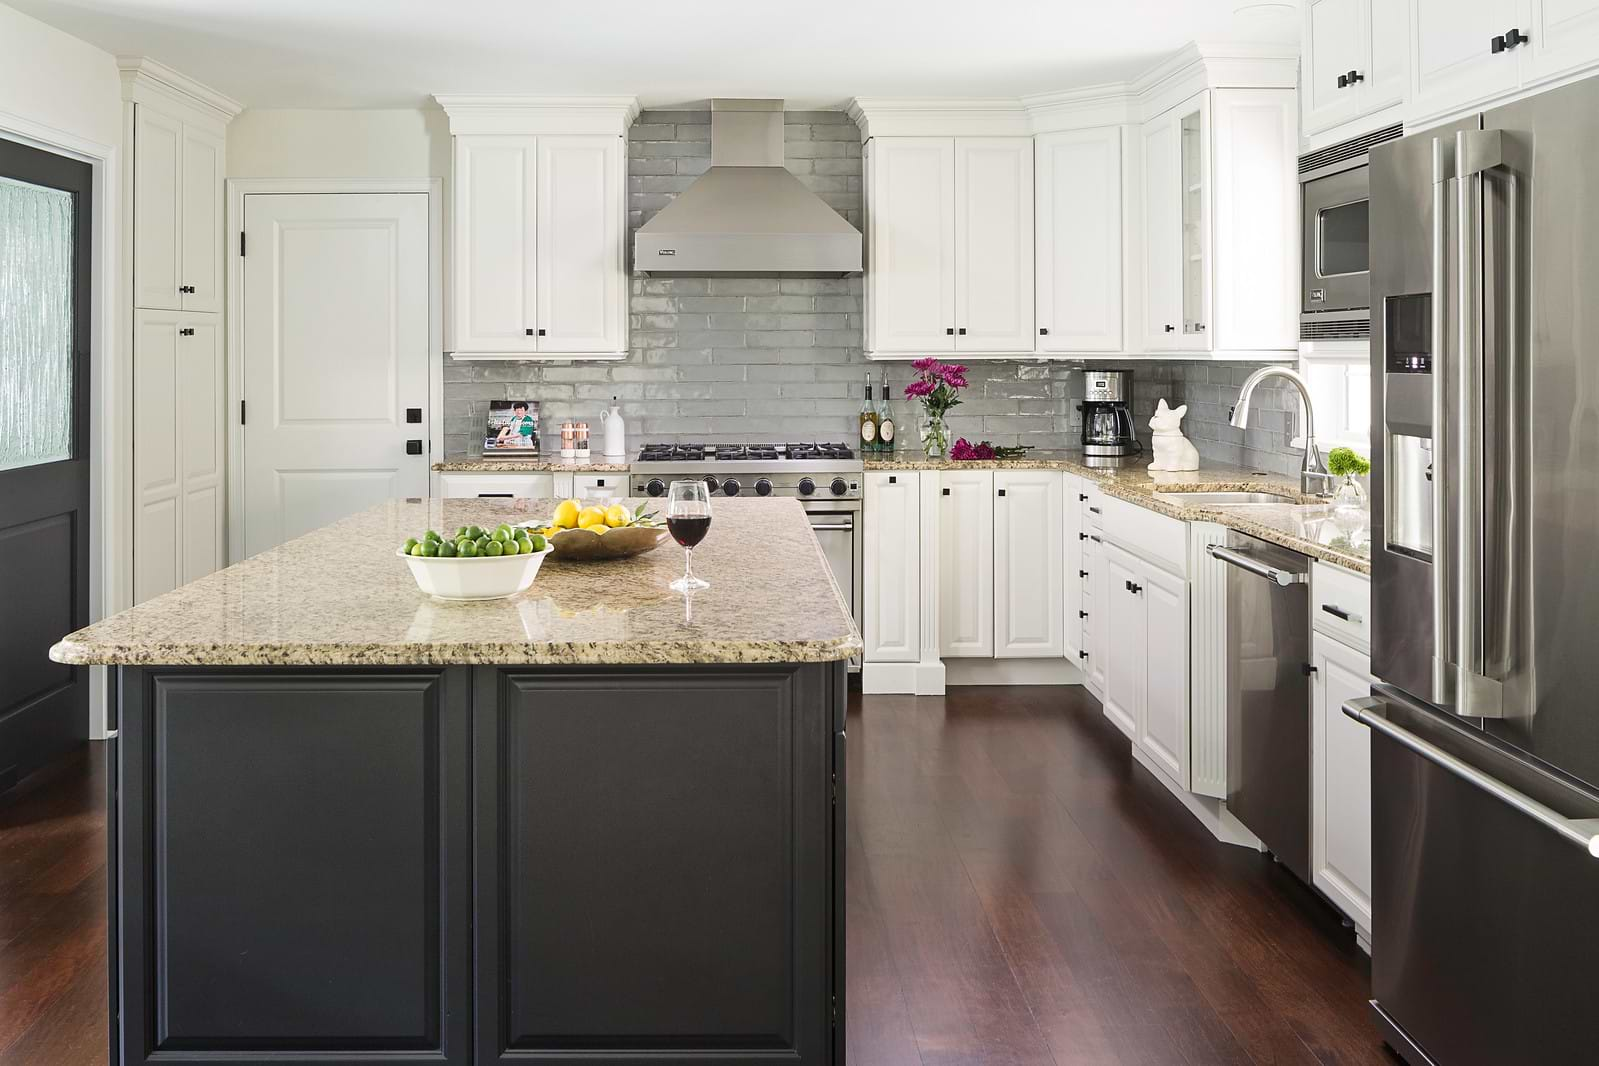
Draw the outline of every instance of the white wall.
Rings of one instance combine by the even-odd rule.
[[[450,170],[450,145],[447,118],[442,110],[344,110],[246,109],[229,125],[227,141],[227,173],[230,178],[447,178]]]
[[[9,128],[5,118],[13,116],[111,147],[120,146],[122,114],[119,77],[112,55],[6,6],[0,4],[0,129]]]

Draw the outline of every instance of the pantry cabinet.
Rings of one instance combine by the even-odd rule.
[[[223,205],[224,147],[220,130],[198,118],[188,121],[146,103],[132,105],[134,172],[133,220],[134,306],[144,308],[218,314],[222,309]]]
[[[866,662],[917,662],[920,656],[921,589],[920,538],[921,525],[919,479],[916,474],[873,472],[865,473],[863,560],[864,606],[862,624]]]
[[[1116,126],[1042,134],[1035,139],[1036,241],[1036,349],[1044,353],[1115,352],[1123,346],[1123,130]]]
[[[996,582],[995,533],[995,472],[988,470],[941,471],[939,477],[939,643],[941,656],[993,657],[995,653],[995,606]]]
[[[620,136],[592,135],[505,136],[469,135],[455,137],[453,219],[453,352],[508,356],[621,355],[626,349],[627,281],[625,270],[625,146]]]
[[[1406,95],[1408,70],[1406,52],[1409,35],[1408,13],[1404,4],[1386,0],[1309,0],[1304,9],[1304,54],[1300,91],[1302,126],[1307,135],[1343,125],[1402,103]]]
[[[1033,143],[1029,137],[893,137],[873,138],[866,148],[867,240],[866,316],[868,349],[874,354],[922,354],[942,352],[1009,353],[1033,351],[1034,248]]]
[[[1141,193],[1143,217],[1144,344],[1149,351],[1206,353],[1211,358],[1291,357],[1297,350],[1299,188],[1297,181],[1297,121],[1292,90],[1266,89],[1205,89],[1145,123],[1141,131],[1143,170]]]
[[[994,653],[996,657],[1059,658],[1065,654],[1065,607],[1062,575],[1064,546],[1062,473],[1049,470],[1001,470],[993,473],[993,603]]]

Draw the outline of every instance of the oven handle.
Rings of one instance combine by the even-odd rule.
[[[1246,555],[1231,550],[1222,546],[1213,544],[1207,546],[1206,550],[1212,557],[1237,567],[1250,573],[1270,580],[1280,586],[1285,587],[1300,583],[1308,583],[1308,574],[1296,573],[1268,566]]]
[[[1585,850],[1592,856],[1599,858],[1599,819],[1573,819],[1565,816],[1460,759],[1413,732],[1391,722],[1380,711],[1384,701],[1368,697],[1342,703],[1343,714],[1393,740],[1414,753],[1543,825]]]

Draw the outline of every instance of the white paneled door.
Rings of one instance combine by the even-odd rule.
[[[426,193],[380,194],[252,194],[245,197],[244,219],[248,241],[243,292],[244,553],[252,555],[388,498],[428,494],[429,220]],[[411,409],[419,412],[419,421],[407,421]]]

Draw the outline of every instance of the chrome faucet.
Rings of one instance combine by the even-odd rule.
[[[1264,366],[1253,373],[1245,380],[1231,415],[1231,426],[1244,430],[1248,425],[1250,399],[1255,388],[1266,378],[1276,376],[1285,378],[1297,388],[1305,408],[1304,454],[1301,472],[1301,490],[1304,494],[1325,497],[1333,495],[1334,480],[1325,465],[1315,439],[1313,405],[1307,384],[1301,375],[1290,368],[1277,366]]]

